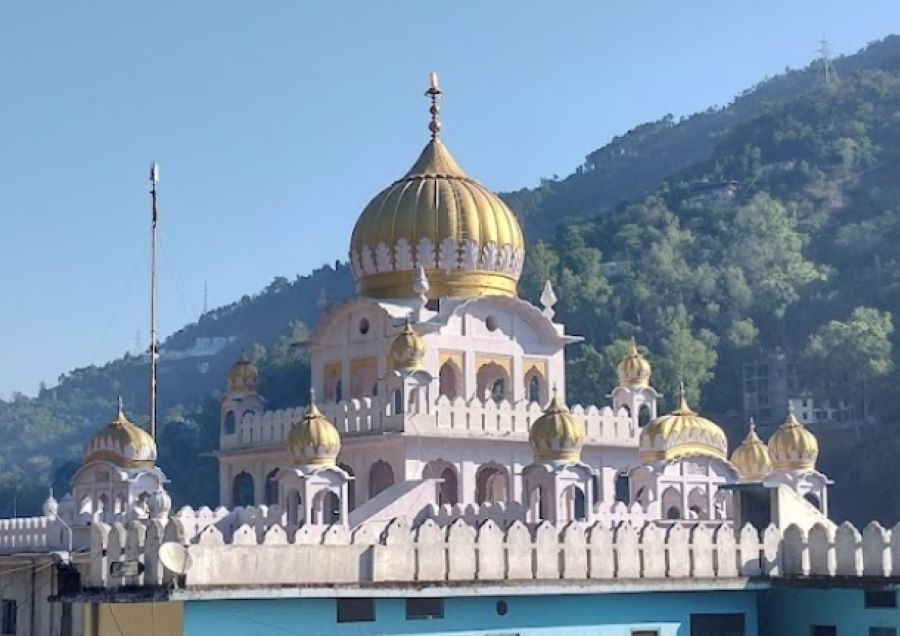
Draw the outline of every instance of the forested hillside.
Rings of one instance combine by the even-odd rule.
[[[569,177],[505,195],[524,223],[530,249],[520,291],[533,299],[545,279],[552,280],[560,300],[555,309],[570,331],[584,335],[587,343],[569,353],[570,401],[601,401],[614,382],[614,365],[632,335],[646,348],[655,370],[654,384],[670,397],[682,378],[694,403],[740,436],[744,426],[740,416],[741,364],[778,348],[802,365],[808,384],[853,398],[854,408],[879,414],[886,425],[856,439],[823,446],[823,467],[837,482],[833,502],[835,517],[895,519],[900,513],[900,498],[889,489],[900,477],[896,452],[900,452],[897,348],[893,322],[900,309],[900,40],[894,36],[835,63],[840,79],[826,84],[817,65],[766,80],[727,105],[676,122],[670,117],[634,129],[595,152]],[[262,293],[208,314],[171,337],[164,346],[183,350],[197,337],[236,335],[238,340],[214,359],[207,373],[198,375],[196,363],[164,364],[160,382],[162,401],[161,464],[172,479],[177,502],[209,503],[215,499],[215,467],[212,458],[194,459],[216,447],[216,392],[241,345],[251,351],[261,366],[264,393],[273,407],[301,401],[308,375],[302,341],[324,303],[340,301],[353,292],[347,268],[337,263],[291,282],[278,278]],[[85,437],[112,414],[115,395],[121,392],[138,413],[145,404],[146,363],[128,356],[103,367],[75,370],[34,399],[20,397],[0,404],[0,427],[7,442],[0,451],[0,501],[10,501],[17,492],[19,510],[35,510],[51,480],[63,490]]]

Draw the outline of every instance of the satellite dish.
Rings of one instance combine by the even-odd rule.
[[[160,546],[158,554],[160,561],[165,568],[177,575],[185,575],[192,565],[192,559],[188,552],[188,548],[176,542],[166,542]]]

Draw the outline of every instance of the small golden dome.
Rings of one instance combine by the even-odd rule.
[[[785,421],[770,438],[768,444],[768,450],[774,469],[784,471],[814,471],[819,449],[817,439],[790,411]]]
[[[227,374],[228,384],[228,391],[232,393],[252,393],[256,391],[256,387],[258,376],[258,370],[254,363],[242,352],[239,358],[232,366]]]
[[[423,360],[425,353],[425,345],[423,340],[412,327],[408,319],[407,320],[404,327],[400,334],[395,338],[391,346],[391,358],[394,369],[420,369],[423,364]]]
[[[628,386],[642,388],[649,386],[652,370],[650,363],[639,353],[634,338],[632,338],[629,351],[622,359],[618,365],[617,370],[620,386]]]
[[[583,423],[571,414],[565,406],[554,396],[542,415],[534,421],[529,432],[529,440],[533,450],[534,461],[542,461],[547,460],[554,461],[579,462],[581,457],[581,450],[586,435]]]
[[[302,419],[294,423],[288,437],[288,445],[295,463],[299,465],[321,465],[334,466],[341,447],[341,440],[339,432],[333,424],[324,417],[312,400]]]
[[[750,431],[746,437],[734,451],[731,457],[731,462],[739,470],[741,482],[755,482],[762,481],[771,472],[772,466],[767,446],[756,433],[755,426],[751,424]]]
[[[654,419],[642,429],[640,437],[640,460],[645,463],[661,460],[671,460],[691,456],[702,456],[725,460],[727,456],[727,439],[722,429],[715,423],[699,415],[688,406],[682,389],[678,402],[677,408],[670,413]]]
[[[424,267],[430,286],[428,298],[455,297],[473,297],[483,295],[515,295],[524,259],[524,242],[522,230],[515,216],[499,197],[465,174],[437,136],[440,126],[436,120],[437,104],[432,103],[432,138],[407,174],[374,197],[357,220],[351,239],[350,259],[359,294],[377,298],[416,298],[413,288],[417,268]],[[434,99],[442,94],[434,78],[428,94]]]
[[[149,433],[129,421],[124,414],[120,400],[117,414],[113,420],[94,434],[85,444],[83,464],[99,461],[107,461],[124,468],[153,468],[157,457],[157,448],[155,442]]]

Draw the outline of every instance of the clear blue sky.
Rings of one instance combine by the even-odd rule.
[[[765,76],[808,64],[824,32],[839,53],[849,53],[899,28],[900,2],[818,1],[527,2],[523,0],[434,2],[331,2],[206,0],[138,2],[104,1],[47,3],[5,0],[0,5],[0,220],[0,267],[3,291],[0,313],[0,397],[16,389],[28,393],[73,367],[102,363],[134,347],[137,331],[147,338],[148,201],[146,168],[152,159],[161,163],[160,320],[163,336],[198,317],[207,280],[211,307],[259,290],[277,275],[293,276],[345,256],[352,224],[369,198],[408,168],[427,139],[425,91],[428,71],[438,70],[446,94],[443,106],[444,138],[465,169],[496,191],[536,184],[541,176],[569,174],[588,152],[637,124],[671,112],[677,116],[722,103]]]

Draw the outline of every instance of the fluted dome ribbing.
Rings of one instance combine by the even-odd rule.
[[[738,469],[740,476],[740,481],[749,482],[761,481],[771,472],[772,466],[767,446],[757,434],[755,428],[751,429],[746,437],[731,455],[731,463]]]
[[[149,433],[127,419],[120,404],[114,419],[94,434],[85,444],[83,464],[87,464],[95,461],[107,461],[124,468],[153,468],[157,457],[157,449],[155,441]]]
[[[307,409],[302,419],[294,423],[288,436],[288,446],[295,464],[302,465],[317,465],[334,466],[342,445],[340,435],[336,428],[319,410],[313,402]]]
[[[391,360],[394,369],[418,369],[422,367],[425,353],[425,345],[423,340],[416,332],[407,320],[402,331],[394,340],[391,347]]]
[[[617,367],[617,373],[620,386],[642,387],[641,388],[649,386],[652,370],[651,365],[642,354],[638,351],[636,343],[632,338],[628,353],[624,356]]]
[[[567,408],[554,396],[542,415],[534,421],[529,432],[529,440],[532,447],[535,461],[557,461],[576,462],[580,461],[582,448],[586,435],[583,423],[569,412]]]
[[[258,369],[248,357],[242,352],[239,358],[231,367],[227,375],[229,392],[234,393],[250,393],[255,392],[258,378]]]
[[[657,418],[642,429],[640,437],[639,454],[642,462],[647,463],[660,460],[671,460],[691,456],[702,456],[727,460],[727,439],[723,430],[715,423],[699,415],[689,408],[683,394],[679,396],[678,406],[670,413]]]
[[[515,295],[524,259],[524,241],[521,228],[515,216],[499,197],[465,174],[439,139],[432,139],[407,174],[374,197],[361,214],[353,231],[350,248],[350,259],[359,294],[377,298],[410,298],[416,296],[413,287],[417,267],[424,267],[430,285],[429,298],[452,297],[471,297],[490,294]]]
[[[814,470],[819,451],[818,443],[816,437],[790,412],[785,421],[771,436],[768,443],[768,450],[775,470],[792,471],[810,471]]]

